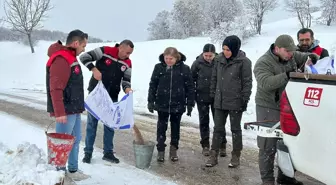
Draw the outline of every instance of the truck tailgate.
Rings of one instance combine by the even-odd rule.
[[[283,138],[285,145],[288,147],[293,164],[295,169],[319,180],[324,183],[332,185],[336,183],[336,102],[336,81],[326,81],[295,79],[291,79],[287,85],[286,90],[287,96],[300,128],[300,133],[296,136],[289,135],[284,133]]]

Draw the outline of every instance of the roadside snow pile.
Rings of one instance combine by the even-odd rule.
[[[16,151],[12,151],[6,146],[0,142],[0,184],[11,185],[22,184],[45,185],[54,185],[62,181],[64,173],[55,170],[55,168],[47,164],[47,157],[43,150],[39,149],[35,144],[25,143],[18,145]]]

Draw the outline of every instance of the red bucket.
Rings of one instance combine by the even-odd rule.
[[[65,167],[68,159],[69,154],[72,149],[75,139],[75,137],[71,135],[63,133],[46,133],[47,137],[48,157],[48,163],[57,167]]]

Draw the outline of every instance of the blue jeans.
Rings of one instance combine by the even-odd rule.
[[[67,123],[56,123],[56,132],[59,133],[64,133],[72,135],[75,137],[75,141],[72,149],[69,155],[68,162],[68,170],[70,171],[74,171],[78,170],[78,160],[79,150],[79,146],[81,139],[81,115],[79,114],[70,114],[72,115],[67,115]]]
[[[86,135],[84,152],[87,153],[92,154],[93,150],[94,143],[95,141],[98,123],[98,120],[92,115],[88,112],[87,120]],[[114,130],[104,125],[103,147],[104,153],[104,154],[113,152],[113,146]]]

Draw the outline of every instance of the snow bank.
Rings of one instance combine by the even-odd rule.
[[[22,184],[45,185],[54,185],[57,183],[61,182],[64,177],[64,172],[56,171],[55,172],[55,168],[47,164],[47,157],[43,150],[39,148],[35,144],[31,144],[27,142],[18,145],[16,151],[10,150],[7,146],[0,142],[0,184],[11,185]]]

